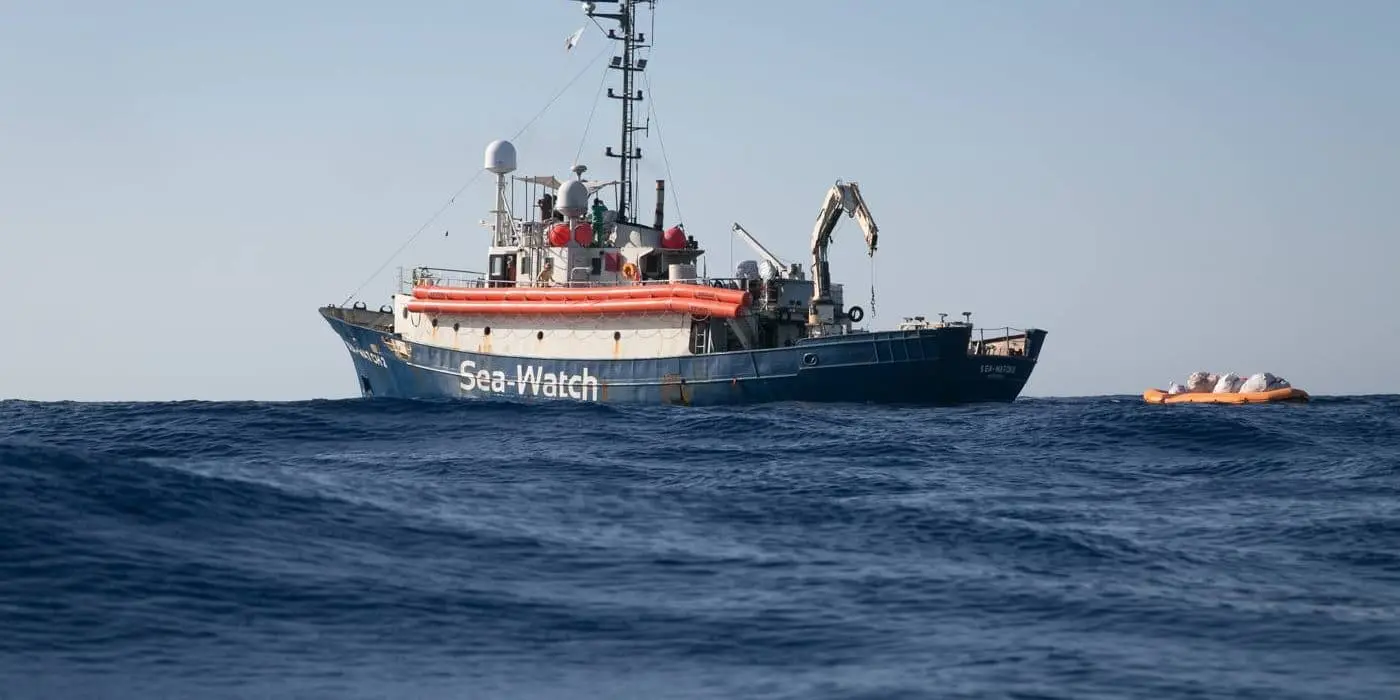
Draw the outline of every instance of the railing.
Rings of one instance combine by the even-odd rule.
[[[414,287],[423,284],[431,284],[437,286],[462,287],[486,287],[487,276],[484,272],[443,268],[416,267],[411,270],[399,267],[399,288],[402,293],[411,294]]]
[[[969,343],[969,354],[980,356],[1025,356],[1028,350],[1029,335],[1026,330],[1007,326],[999,328],[979,328],[974,330],[974,337]],[[989,332],[993,335],[989,338]]]
[[[506,287],[537,288],[548,287],[571,288],[599,288],[623,286],[644,286],[680,283],[719,287],[729,289],[746,289],[750,280],[730,277],[705,277],[632,281],[627,279],[598,281],[588,280],[553,281],[545,283],[536,283],[529,280],[489,280],[486,272],[440,268],[419,267],[410,269],[399,268],[399,287],[403,293],[410,294],[415,286],[426,285],[459,288]]]

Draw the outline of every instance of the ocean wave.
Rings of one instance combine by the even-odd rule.
[[[1400,531],[1400,398],[1321,398],[1305,406],[1148,406],[1131,396],[930,410],[784,404],[725,409],[552,406],[392,400],[99,404],[0,401],[0,683],[6,697],[854,697],[945,695],[1091,697],[1148,696],[1380,697],[1400,681],[1391,660],[1400,654],[1400,563],[1391,546]]]

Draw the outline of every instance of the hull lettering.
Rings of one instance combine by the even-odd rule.
[[[371,352],[352,344],[348,339],[345,343],[351,353],[373,364],[386,369],[388,368],[387,360],[376,352]]]
[[[513,377],[500,370],[478,369],[475,360],[463,360],[459,368],[461,392],[466,393],[480,392],[485,393],[526,395],[594,402],[599,401],[599,379],[585,367],[580,375],[566,372],[549,372],[540,366],[517,365]]]
[[[999,365],[985,364],[981,366],[981,372],[984,374],[1000,374],[1007,375],[1016,373],[1016,365]]]

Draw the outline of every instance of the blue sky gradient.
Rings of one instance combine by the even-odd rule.
[[[668,214],[701,240],[712,275],[754,256],[729,230],[737,220],[781,256],[807,264],[810,230],[824,191],[837,178],[859,181],[882,231],[872,273],[854,222],[845,219],[832,246],[833,274],[874,327],[893,327],[903,315],[972,312],[979,325],[1041,326],[1051,333],[1027,395],[1134,393],[1203,371],[1273,372],[1316,394],[1400,392],[1396,221],[1400,219],[1400,41],[1400,2],[892,2],[660,0],[649,73],[659,130],[643,141],[641,208],[652,208],[651,179],[668,179]],[[618,103],[605,99],[585,132],[611,47],[592,24],[574,52],[564,52],[564,39],[587,20],[568,0],[501,2],[55,2],[0,3],[0,284],[6,333],[0,348],[0,397],[94,400],[352,397],[358,391],[347,352],[314,309],[346,298],[479,170],[486,143],[518,132],[591,59],[595,65],[516,140],[522,172],[565,176],[579,149],[593,176],[613,177]],[[482,268],[492,182],[481,177],[358,294],[373,307],[388,301],[399,265]],[[868,314],[872,278],[878,315]]]

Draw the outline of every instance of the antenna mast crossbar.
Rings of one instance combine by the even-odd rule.
[[[623,48],[622,55],[613,57],[608,68],[622,72],[621,93],[609,86],[607,96],[622,102],[621,144],[618,153],[610,146],[605,149],[605,156],[619,159],[620,173],[618,191],[618,221],[635,222],[636,178],[636,162],[642,158],[641,149],[634,145],[633,133],[647,128],[636,124],[634,104],[643,100],[643,92],[636,88],[636,74],[646,69],[647,59],[635,57],[638,50],[647,47],[645,34],[635,32],[638,5],[654,6],[656,0],[592,0],[582,3],[585,14],[591,18],[609,19],[618,22],[621,34],[615,29],[608,30],[608,38],[622,42]],[[618,12],[600,13],[594,11],[597,3],[618,4]]]

